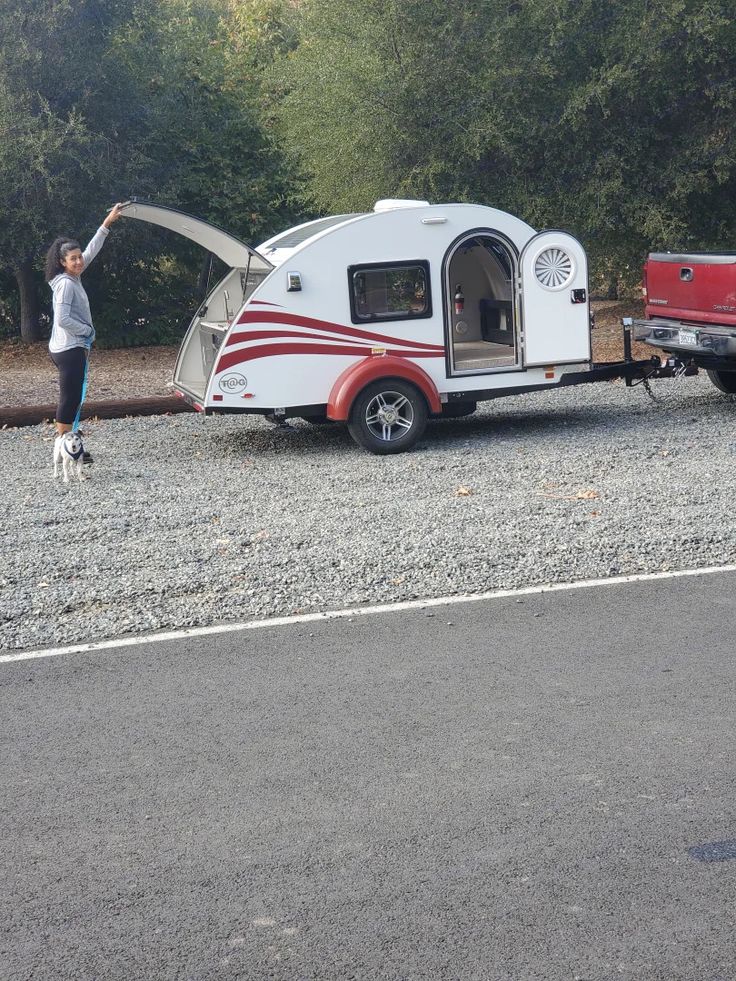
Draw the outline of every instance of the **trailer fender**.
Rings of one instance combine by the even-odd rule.
[[[383,355],[378,357],[368,357],[351,365],[341,373],[335,382],[330,393],[326,414],[328,418],[337,421],[347,421],[354,401],[361,390],[367,385],[382,378],[399,378],[415,385],[426,399],[431,414],[440,414],[442,410],[439,394],[433,381],[423,369],[410,360],[390,355]]]

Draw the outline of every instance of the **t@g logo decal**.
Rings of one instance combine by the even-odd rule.
[[[234,372],[230,372],[219,379],[219,387],[221,391],[230,394],[237,394],[244,391],[247,387],[247,378],[242,374]]]

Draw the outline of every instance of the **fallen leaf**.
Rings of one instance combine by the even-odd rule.
[[[473,492],[472,488],[467,487],[461,484],[456,491],[454,496],[470,496]]]

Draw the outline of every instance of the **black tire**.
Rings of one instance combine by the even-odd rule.
[[[351,436],[358,444],[374,454],[383,455],[401,453],[413,447],[423,434],[427,424],[428,408],[424,397],[414,385],[399,379],[387,378],[368,385],[357,396],[351,409],[348,427]]]
[[[334,425],[335,421],[328,418],[325,413],[318,413],[320,414],[315,414],[300,416],[303,420],[313,425],[321,426],[326,425]]]
[[[473,401],[461,402],[446,402],[442,407],[442,418],[458,418],[468,416],[474,413],[477,409],[477,403]]]
[[[722,392],[728,394],[736,394],[736,371],[722,371],[708,370],[707,373],[712,383]]]

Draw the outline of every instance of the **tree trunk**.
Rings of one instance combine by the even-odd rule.
[[[18,287],[20,298],[20,311],[21,321],[20,330],[22,340],[27,343],[37,342],[41,339],[40,312],[38,297],[33,275],[31,262],[27,260],[20,265],[14,272]]]

